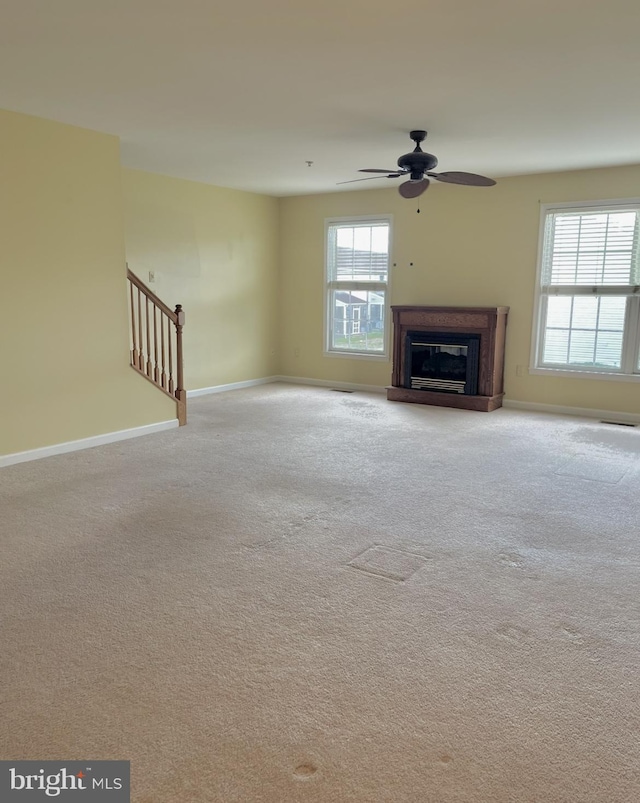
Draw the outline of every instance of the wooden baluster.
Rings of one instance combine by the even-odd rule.
[[[162,369],[161,374],[161,385],[163,389],[167,389],[166,379],[165,364],[165,342],[164,327],[165,313],[161,312],[160,316],[161,334],[161,365]],[[170,334],[170,328],[169,331]]]
[[[137,339],[136,326],[133,284],[129,282],[130,295],[131,317],[132,339],[131,362],[132,365],[137,366],[138,362]]]
[[[158,311],[154,303],[153,308],[153,325],[154,347],[154,360],[155,364],[154,373],[154,380],[158,385],[160,380],[159,377],[158,346],[157,317]]]
[[[175,309],[176,317],[176,358],[177,386],[175,392],[175,396],[178,401],[178,417],[179,425],[186,425],[186,390],[184,389],[183,366],[182,333],[185,317],[181,305],[177,305]]]
[[[137,291],[138,299],[138,321],[139,343],[140,347],[138,357],[138,368],[143,371],[144,362],[144,358],[143,351],[144,347],[143,343],[142,324],[142,318],[141,295],[140,289],[138,287]]]
[[[181,305],[177,305],[174,312],[136,277],[131,271],[127,269],[127,276],[130,283],[131,333],[130,350],[131,364],[151,381],[175,399],[177,406],[177,416],[180,425],[186,424],[187,412],[187,394],[184,384],[183,331],[185,315]],[[137,305],[134,295],[134,286],[137,293]],[[149,316],[153,314],[153,328]],[[153,335],[153,353],[151,346],[151,336]],[[174,374],[174,347],[175,349],[175,377]],[[144,297],[144,324],[143,321],[143,295]],[[175,325],[175,335],[171,324]]]
[[[168,391],[174,396],[173,364],[172,351],[172,345],[173,333],[170,326],[168,325],[167,341],[168,345]]]
[[[146,306],[146,338],[147,350],[146,373],[148,377],[152,376],[151,350],[150,335],[149,307],[149,298],[145,296]]]

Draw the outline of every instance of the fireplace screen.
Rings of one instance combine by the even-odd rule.
[[[477,394],[478,373],[479,335],[464,335],[428,332],[407,332],[407,341],[406,366],[410,367],[410,371],[405,370],[406,386],[411,389],[451,393],[470,394]]]

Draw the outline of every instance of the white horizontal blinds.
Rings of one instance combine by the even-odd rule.
[[[640,262],[638,258],[638,210],[631,208],[616,208],[594,211],[548,212],[546,220],[542,269],[542,290],[547,293],[564,294],[582,294],[586,293],[632,295],[639,291],[640,277]]]
[[[389,226],[387,222],[369,222],[356,225],[335,225],[329,227],[329,279],[336,282],[369,282],[386,283],[388,279],[389,243]]]
[[[546,215],[542,260],[541,291],[544,297],[541,348],[541,365],[600,371],[621,371],[627,363],[625,356],[625,328],[628,324],[628,298],[640,294],[640,270],[638,230],[639,208],[632,206],[613,206],[596,209],[551,210]]]

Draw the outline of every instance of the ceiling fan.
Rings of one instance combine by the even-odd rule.
[[[495,180],[477,174],[462,172],[450,172],[438,173],[432,172],[439,162],[434,155],[422,151],[420,144],[427,137],[427,132],[423,130],[412,130],[408,136],[417,144],[413,152],[402,155],[397,162],[399,168],[394,170],[374,169],[362,169],[357,172],[385,174],[387,178],[397,178],[408,175],[408,180],[399,185],[398,189],[401,196],[405,198],[415,198],[422,194],[429,186],[431,178],[440,182],[472,186],[491,186],[496,184]],[[342,184],[385,177],[379,175],[338,183]]]

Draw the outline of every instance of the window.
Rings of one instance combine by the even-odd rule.
[[[640,201],[543,207],[537,313],[534,337],[534,371],[587,373],[611,377],[640,378],[640,281],[639,232]]]
[[[329,353],[338,354],[342,353],[366,356],[386,356],[386,309],[388,297],[390,219],[352,219],[348,220],[327,222],[326,279],[327,313],[326,346]]]

